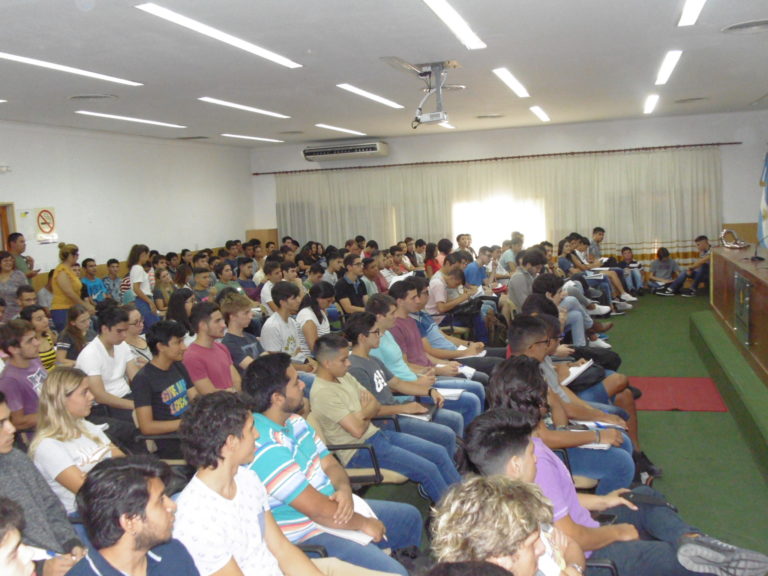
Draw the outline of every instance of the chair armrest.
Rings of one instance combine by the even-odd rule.
[[[401,432],[400,424],[397,415],[387,415],[383,416],[378,416],[370,420],[373,422],[381,421],[379,422],[392,421],[395,431]]]
[[[173,433],[151,435],[147,435],[139,433],[135,436],[136,440],[146,441],[149,440],[179,440],[180,438],[178,432],[171,432]]]
[[[297,547],[305,553],[309,557],[325,558],[329,556],[326,549],[324,546],[316,545],[301,544],[297,544]]]
[[[382,483],[383,477],[376,453],[374,447],[370,445],[362,443],[359,444],[352,443],[348,444],[325,444],[329,451],[350,450],[350,449],[359,450],[366,450],[369,454],[374,472],[373,476],[363,476],[352,478],[356,483],[373,484],[378,484]]]
[[[604,559],[589,559],[586,563],[586,565],[590,574],[594,574],[598,571],[612,576],[619,576],[617,568],[612,560]]]

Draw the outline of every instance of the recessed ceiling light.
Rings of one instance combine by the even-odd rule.
[[[486,48],[486,44],[479,38],[462,17],[446,0],[423,0],[426,5],[442,20],[466,48],[470,50],[481,49]]]
[[[280,65],[290,68],[298,68],[302,65],[276,53],[241,39],[205,24],[162,7],[154,3],[136,4],[136,8],[181,26],[268,60]]]
[[[647,96],[647,97],[644,103],[644,107],[643,114],[652,114],[659,100],[659,94],[651,94]]]
[[[119,120],[124,121],[154,125],[173,128],[184,129],[186,126],[150,120],[124,116],[113,115],[81,110],[74,112],[83,115]]]
[[[677,64],[682,54],[682,50],[670,50],[665,56],[659,69],[655,83],[657,85],[665,85],[669,79]]]
[[[681,17],[678,23],[678,27],[691,26],[695,24],[707,0],[686,0],[685,4],[682,11]]]
[[[330,130],[362,136],[365,136],[366,134],[361,132],[349,129],[318,123],[314,126]]]
[[[63,65],[53,63],[36,59],[0,52],[0,58],[7,60],[54,70],[92,78],[116,83],[131,86],[142,86],[143,84],[111,76],[101,74]]]
[[[232,108],[277,118],[286,119],[291,117],[282,114],[248,106],[209,97],[202,97],[198,100],[209,103]]]
[[[486,114],[478,115],[475,117],[478,119],[493,119],[502,118],[504,114],[496,113],[490,113]]]
[[[540,106],[533,106],[528,109],[532,112],[543,122],[549,122],[550,120],[549,116],[546,113]]]
[[[226,137],[240,139],[268,142],[277,143],[282,143],[285,141],[274,139],[266,138],[249,136],[245,135],[229,134],[221,134],[221,136]]]
[[[0,99],[0,103],[6,103],[7,101],[8,100]]]
[[[439,127],[440,126],[447,129],[455,129],[455,126],[454,126],[447,121],[446,121],[439,123]]]
[[[506,67],[493,69],[493,73],[513,91],[518,97],[523,98],[529,97],[529,94],[526,89]]]
[[[356,87],[347,83],[343,83],[341,84],[337,84],[337,87],[352,93],[396,109],[401,109],[405,107],[393,101]]]

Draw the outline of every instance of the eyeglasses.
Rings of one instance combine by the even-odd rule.
[[[548,338],[543,340],[537,341],[531,344],[530,347],[531,347],[535,346],[539,344],[543,344],[548,345],[551,340],[551,338]]]
[[[133,326],[144,323],[144,319],[142,317],[134,322],[128,322],[128,325]]]
[[[375,330],[371,330],[366,334],[369,336],[372,334],[379,336],[381,335],[381,330],[379,329],[373,329]]]

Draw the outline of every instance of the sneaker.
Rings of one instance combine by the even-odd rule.
[[[764,576],[768,570],[768,557],[758,552],[737,547],[705,535],[695,537],[687,536],[682,537],[677,551],[677,556],[679,563],[689,570],[696,572],[714,574],[721,576]]]
[[[654,477],[659,478],[663,476],[663,468],[660,467],[653,464],[644,452],[636,452],[632,455],[635,461],[636,468],[642,472],[646,472]]]
[[[633,302],[637,301],[637,298],[628,293],[624,292],[620,297],[621,300],[625,302]]]
[[[612,346],[603,340],[599,338],[593,341],[589,341],[587,346],[590,348],[604,349],[608,349],[612,348]]]
[[[603,316],[610,313],[611,309],[609,306],[605,306],[597,304],[594,309],[588,309],[587,311],[590,316]]]
[[[671,288],[667,287],[666,288],[660,289],[655,292],[656,295],[663,296],[675,296],[676,294]]]
[[[683,289],[685,290],[681,290],[680,295],[684,297],[694,297],[696,296],[696,292],[694,290],[690,289]]]
[[[612,317],[624,315],[627,314],[623,311],[617,310],[610,312],[610,316]]]
[[[622,301],[615,301],[614,304],[615,308],[620,311],[626,311],[634,309],[632,308],[634,307],[630,304]]]

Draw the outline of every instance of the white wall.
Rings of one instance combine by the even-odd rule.
[[[14,202],[17,228],[27,236],[28,251],[45,270],[58,262],[56,244],[40,245],[35,241],[33,215],[21,217],[25,210],[50,206],[55,209],[59,239],[79,245],[82,258],[93,257],[100,263],[113,256],[124,261],[132,243],[144,243],[163,252],[223,245],[227,239],[244,237],[244,230],[253,227],[254,205],[248,149],[65,129],[15,123],[0,123],[0,165],[9,165],[12,171],[0,175],[0,202]]]
[[[390,156],[383,158],[342,162],[305,162],[301,154],[303,146],[277,145],[273,148],[259,148],[252,152],[252,168],[254,173],[418,162],[456,160],[539,154],[737,141],[742,145],[722,147],[723,202],[722,222],[757,222],[760,194],[759,181],[768,144],[768,111],[611,121],[474,132],[450,132],[438,127],[421,127],[411,137],[389,138]],[[276,222],[276,215],[273,207],[275,191],[274,176],[255,176],[253,183],[259,218],[267,222]]]

